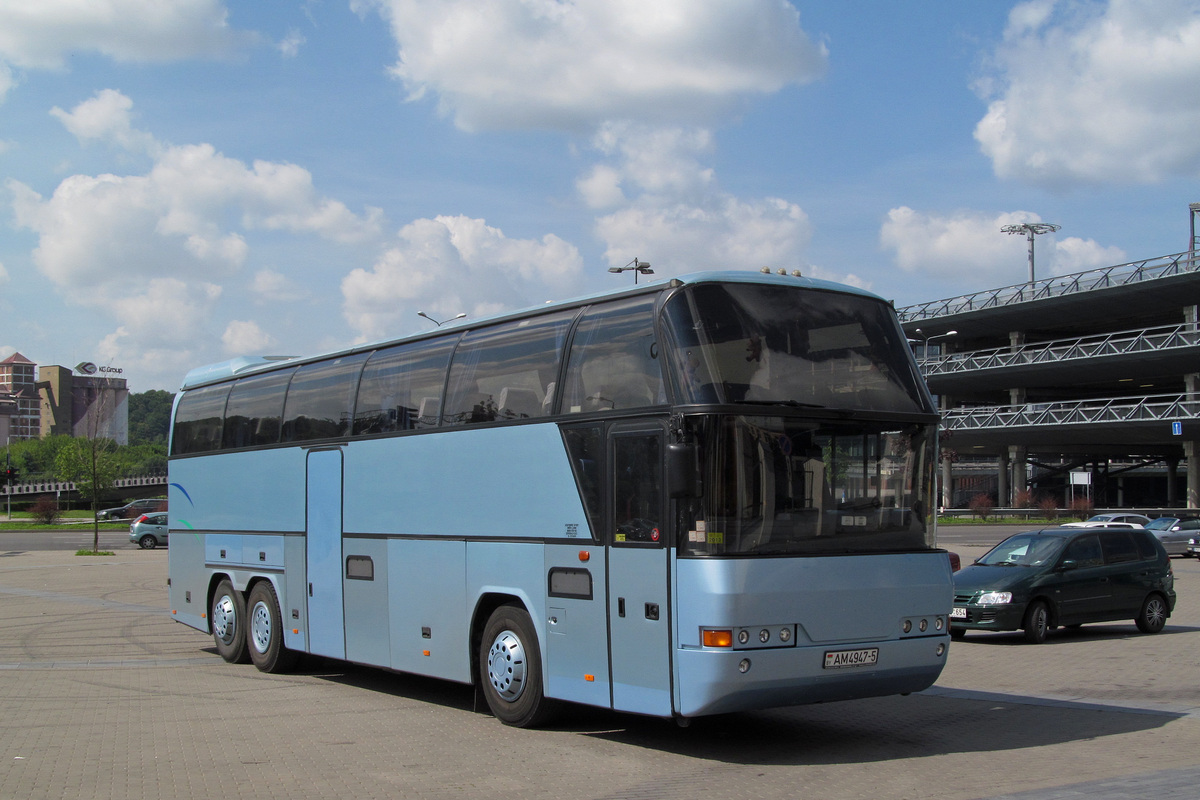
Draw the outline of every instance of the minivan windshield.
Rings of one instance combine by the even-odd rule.
[[[1059,537],[1028,534],[1019,534],[1011,537],[1002,542],[978,560],[976,564],[988,566],[1039,566],[1056,559],[1061,551],[1064,540]]]

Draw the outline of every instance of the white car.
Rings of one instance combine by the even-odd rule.
[[[1060,527],[1115,527],[1119,526],[1142,527],[1151,522],[1150,518],[1144,515],[1133,513],[1106,513],[1094,516],[1082,522],[1065,523]]]

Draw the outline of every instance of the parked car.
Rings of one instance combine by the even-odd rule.
[[[1171,517],[1158,517],[1146,524],[1145,528],[1151,532],[1163,545],[1169,555],[1178,555],[1189,556],[1188,548],[1190,540],[1194,537],[1200,536],[1200,517]]]
[[[166,511],[140,515],[130,526],[130,541],[138,543],[142,549],[153,549],[161,544],[165,545],[168,541],[168,524]]]
[[[126,519],[133,519],[145,513],[163,511],[167,510],[167,500],[163,498],[141,499],[133,501],[123,506],[97,511],[97,520]]]
[[[1105,513],[1095,515],[1084,521],[1078,522],[1065,523],[1062,527],[1104,527],[1116,523],[1126,523],[1139,526],[1144,526],[1152,520],[1144,515],[1133,513]]]
[[[1085,623],[1132,619],[1143,633],[1161,631],[1176,602],[1171,563],[1164,548],[1150,532],[1138,529],[1086,529],[1061,527],[1020,533],[1007,538],[974,563],[954,574],[955,592],[951,620],[951,635],[959,639],[968,631],[1023,631],[1027,642],[1042,643],[1049,632],[1059,626],[1075,627]]]

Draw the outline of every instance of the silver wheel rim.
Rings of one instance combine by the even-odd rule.
[[[1161,600],[1154,598],[1148,602],[1146,613],[1146,621],[1149,627],[1156,629],[1162,627],[1165,623],[1165,608]]]
[[[515,702],[521,695],[524,689],[526,674],[526,661],[523,645],[515,633],[506,629],[498,635],[490,647],[488,658],[488,679],[498,695],[507,702]]]
[[[228,595],[223,595],[214,603],[212,620],[214,633],[224,644],[231,644],[236,631],[236,609],[233,599]]]
[[[261,654],[267,652],[271,641],[271,614],[264,601],[259,601],[254,606],[250,616],[250,640],[255,649]]]

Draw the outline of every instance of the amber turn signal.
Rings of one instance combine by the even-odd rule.
[[[733,638],[732,630],[722,629],[717,630],[703,630],[703,644],[706,647],[723,648],[732,648]]]

